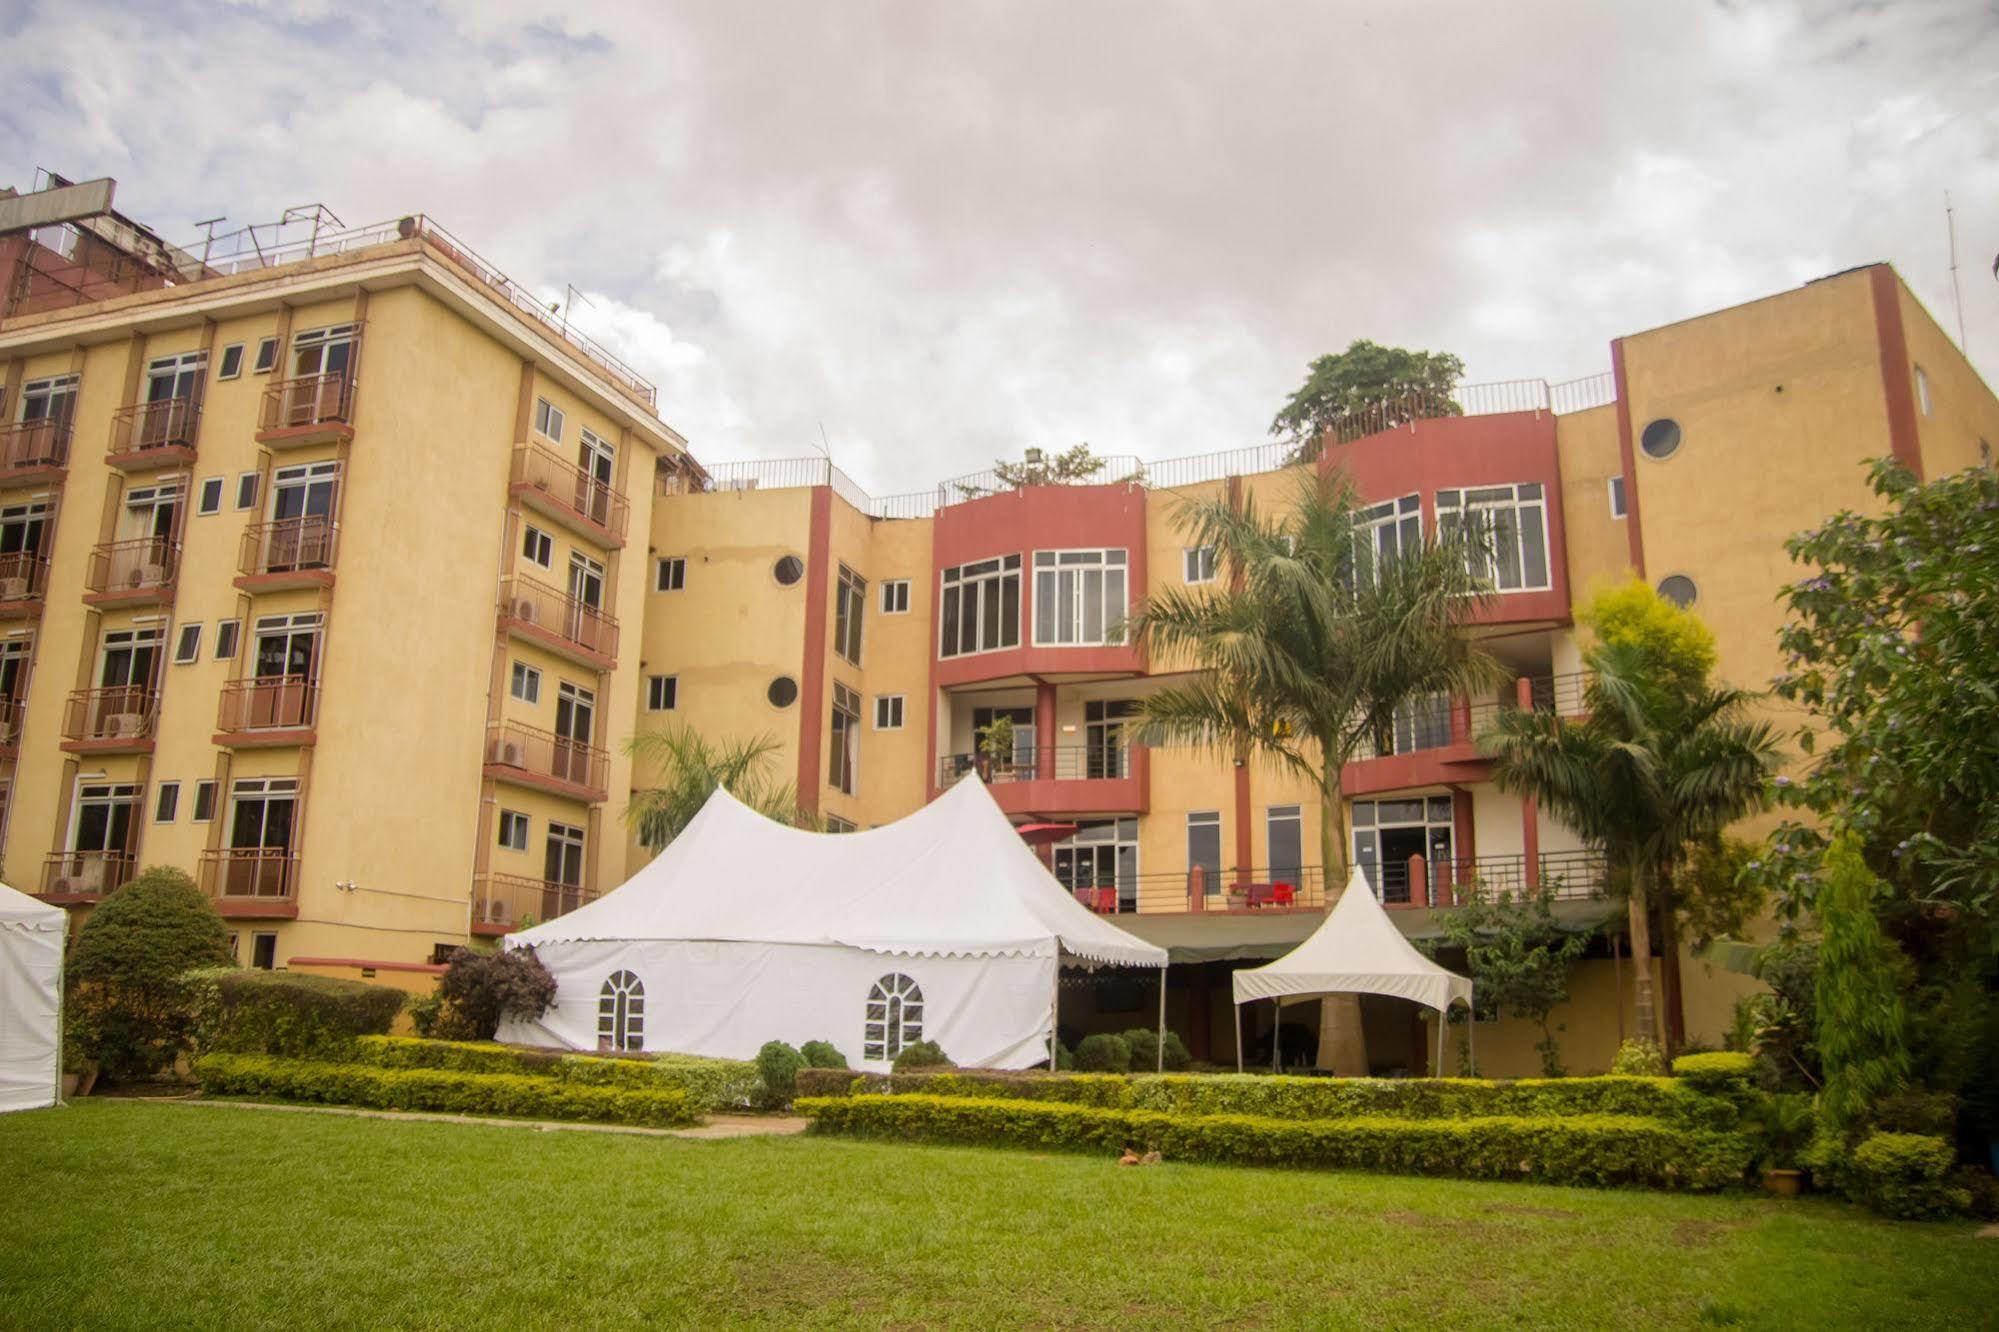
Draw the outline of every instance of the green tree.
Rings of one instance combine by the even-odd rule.
[[[992,469],[998,483],[989,485],[976,482],[956,482],[961,498],[974,498],[1029,486],[1111,484],[1138,479],[1142,472],[1120,477],[1107,476],[1109,461],[1094,454],[1087,443],[1080,443],[1052,456],[1039,449],[1031,449],[1022,461],[997,460]]]
[[[1470,901],[1437,916],[1445,937],[1419,945],[1433,958],[1447,947],[1462,952],[1480,1007],[1509,1010],[1540,1025],[1543,1038],[1537,1044],[1545,1077],[1560,1077],[1564,1072],[1549,1017],[1568,997],[1568,979],[1574,965],[1588,949],[1592,931],[1565,931],[1553,911],[1554,885],[1543,885],[1538,891],[1517,897],[1505,890],[1491,892],[1477,885]]]
[[[88,1034],[90,1048],[84,1052],[113,1080],[147,1077],[160,1072],[191,1047],[199,987],[187,975],[194,970],[231,965],[226,926],[210,901],[182,870],[155,866],[120,888],[95,909],[83,927],[67,963],[68,998],[73,1030]]]
[[[781,746],[775,738],[763,734],[744,741],[711,742],[690,727],[676,725],[636,734],[626,747],[638,764],[657,774],[654,785],[635,790],[625,815],[643,845],[655,853],[670,844],[688,825],[718,787],[773,820],[801,827],[817,827],[817,820],[799,804],[795,787],[774,777],[769,769]]]
[[[1359,339],[1341,353],[1323,355],[1309,363],[1307,377],[1272,420],[1270,433],[1298,445],[1292,461],[1305,463],[1316,459],[1326,437],[1343,438],[1400,425],[1414,418],[1462,415],[1462,410],[1451,394],[1464,369],[1461,359],[1452,354],[1412,351]]]
[[[1463,631],[1485,599],[1461,544],[1434,541],[1377,563],[1358,521],[1359,503],[1343,473],[1301,477],[1292,505],[1280,515],[1265,517],[1250,499],[1236,510],[1225,499],[1181,501],[1176,517],[1190,545],[1212,547],[1227,577],[1199,588],[1166,588],[1150,596],[1131,621],[1131,635],[1159,661],[1184,662],[1195,673],[1145,699],[1136,734],[1146,743],[1185,742],[1234,758],[1260,753],[1312,782],[1321,800],[1321,855],[1329,899],[1344,887],[1347,839],[1342,769],[1365,744],[1387,746],[1398,708],[1433,694],[1470,692],[1497,680],[1497,666]],[[1322,1014],[1321,1060],[1344,1072],[1365,1071],[1356,1003],[1349,996],[1327,1001]]]
[[[1651,669],[1681,688],[1695,691],[1703,685],[1718,662],[1714,634],[1698,616],[1664,598],[1642,579],[1633,578],[1595,590],[1589,601],[1576,609],[1576,621],[1590,630],[1598,642],[1629,645],[1641,653]]]
[[[1852,833],[1841,833],[1831,842],[1824,858],[1824,881],[1816,897],[1821,928],[1816,993],[1816,1043],[1825,1073],[1819,1105],[1833,1125],[1844,1128],[1859,1123],[1875,1100],[1907,1085],[1911,1062],[1904,1038],[1904,1014],[1895,948],[1881,931],[1873,902],[1881,884],[1866,866]]]

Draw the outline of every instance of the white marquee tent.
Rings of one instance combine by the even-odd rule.
[[[1439,1068],[1444,1028],[1441,1020],[1454,1002],[1472,1003],[1473,983],[1430,960],[1414,947],[1389,918],[1357,865],[1341,898],[1317,929],[1288,953],[1263,967],[1235,971],[1233,976],[1238,1062],[1241,1067],[1241,1005],[1259,999],[1271,999],[1279,1007],[1287,1000],[1337,993],[1369,993],[1409,999],[1439,1011]]]
[[[556,1002],[539,1020],[503,1024],[501,1041],[584,1049],[640,1049],[746,1059],[767,1041],[829,1040],[858,1068],[884,1070],[902,1045],[932,1039],[959,1065],[1017,1070],[1048,1059],[1060,960],[1165,968],[1167,951],[1137,939],[1082,906],[1052,878],[976,777],[968,776],[916,814],[877,829],[843,835],[817,835],[770,821],[719,790],[668,848],[619,888],[574,912],[508,936],[507,948],[533,947],[558,981]]]
[[[49,1106],[57,1103],[60,1080],[60,1004],[63,952],[67,922],[65,912],[0,884],[0,1112]]]

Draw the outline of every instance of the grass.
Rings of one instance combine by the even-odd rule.
[[[1827,1201],[1673,1195],[1184,1165],[1121,1170],[1107,1159],[806,1138],[691,1141],[87,1099],[72,1108],[0,1116],[0,1322],[10,1326],[477,1326],[633,1324],[938,1326],[1681,1326],[1989,1326],[1999,1279],[1999,1245],[1965,1225],[1893,1224]]]

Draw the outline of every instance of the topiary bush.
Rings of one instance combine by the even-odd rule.
[[[1157,1071],[1161,1063],[1159,1034],[1155,1029],[1135,1028],[1123,1032],[1120,1037],[1125,1043],[1130,1053],[1129,1068],[1136,1072]],[[1192,1057],[1177,1034],[1169,1030],[1165,1033],[1163,1067],[1165,1071],[1183,1072],[1192,1066]]]
[[[205,994],[197,1039],[201,1050],[280,1055],[298,1058],[340,1057],[361,1036],[386,1034],[404,1005],[405,993],[392,988],[346,979],[275,971],[227,969],[195,973],[195,982]]]
[[[795,1094],[795,1081],[798,1073],[808,1065],[799,1050],[781,1041],[769,1041],[760,1048],[754,1060],[760,1078],[763,1103],[769,1106],[781,1105],[792,1100]]]
[[[807,1068],[844,1070],[850,1067],[846,1057],[830,1042],[821,1040],[807,1041],[799,1050]]]
[[[950,1059],[935,1041],[924,1040],[904,1046],[892,1063],[892,1070],[898,1073],[928,1068],[949,1067],[951,1063]]]
[[[444,1039],[465,1041],[492,1040],[503,1020],[530,1021],[540,1017],[554,1001],[557,981],[539,961],[532,948],[506,949],[490,953],[464,947],[455,952],[435,991],[441,1004],[428,1034]]]
[[[1614,1076],[1664,1077],[1668,1072],[1663,1052],[1655,1042],[1645,1038],[1626,1039],[1619,1047],[1613,1059],[1610,1072]]]
[[[1865,1138],[1853,1152],[1848,1171],[1853,1197],[1881,1214],[1900,1219],[1928,1219],[1959,1215],[1970,1209],[1971,1195],[1949,1181],[1956,1161],[1952,1144],[1939,1137],[1897,1133],[1875,1133]]]
[[[149,1077],[171,1066],[177,1057],[191,1049],[202,997],[189,972],[231,965],[226,926],[212,904],[185,873],[170,867],[153,867],[115,891],[94,910],[82,928],[67,963],[67,1007],[76,1015],[73,1028],[88,1044],[82,1053],[113,1080]]]
[[[1673,1062],[1673,1075],[1699,1092],[1720,1095],[1739,1095],[1745,1093],[1757,1067],[1755,1056],[1746,1053],[1726,1051],[1683,1055]]]
[[[1081,1072],[1124,1073],[1130,1070],[1132,1063],[1130,1047],[1121,1036],[1099,1033],[1084,1038],[1076,1049],[1076,1067]]]

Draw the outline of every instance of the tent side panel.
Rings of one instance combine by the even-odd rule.
[[[59,1088],[59,1001],[63,936],[60,926],[49,928],[11,922],[0,926],[0,1112],[55,1105]]]

